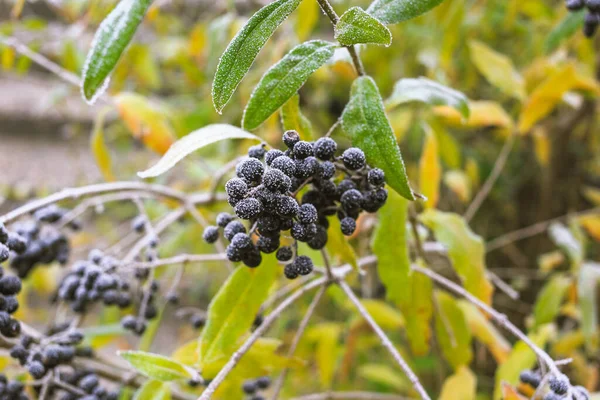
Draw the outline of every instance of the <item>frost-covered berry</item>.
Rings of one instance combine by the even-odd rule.
[[[252,240],[250,238],[247,234],[243,233],[238,233],[232,238],[231,245],[232,247],[243,253],[252,250],[253,246]]]
[[[256,244],[258,249],[263,253],[269,254],[275,252],[279,248],[280,244],[279,237],[264,236],[260,236]]]
[[[320,164],[320,167],[318,173],[318,177],[324,180],[332,179],[336,172],[336,169],[335,164],[330,161],[325,161]]]
[[[35,379],[41,379],[46,374],[46,370],[44,366],[41,362],[37,361],[32,361],[27,365],[27,369],[31,376]]]
[[[255,380],[248,380],[244,382],[243,381],[242,389],[246,394],[250,395],[254,394],[257,390],[257,386]]]
[[[19,234],[15,232],[10,232],[6,244],[9,248],[11,250],[19,254],[25,253],[27,246],[27,241],[24,237]]]
[[[321,180],[315,182],[315,186],[317,186],[323,195],[334,198],[337,197],[337,188],[335,184],[330,180]]]
[[[576,11],[582,9],[585,5],[585,1],[583,0],[567,0],[566,3],[566,7],[571,11]]]
[[[279,248],[276,253],[276,257],[278,261],[285,262],[290,260],[293,256],[293,252],[292,248],[288,246],[284,246],[284,247]]]
[[[131,223],[131,227],[135,232],[140,233],[144,232],[146,225],[147,220],[145,215],[138,215],[133,219]]]
[[[574,396],[574,399],[581,400],[590,400],[590,395],[588,391],[585,387],[578,385],[579,386],[575,386],[572,388]]]
[[[266,151],[263,144],[259,145],[251,146],[248,151],[248,156],[255,159],[262,160],[266,153]]]
[[[519,378],[521,382],[528,384],[534,388],[536,388],[539,386],[541,379],[540,375],[530,370],[523,370],[520,374]]]
[[[350,148],[346,149],[342,155],[342,160],[346,168],[353,170],[358,170],[363,168],[366,164],[366,159],[363,151],[358,148]]]
[[[566,394],[568,392],[570,385],[569,381],[567,377],[563,375],[559,376],[554,376],[550,377],[548,382],[551,390],[557,394],[562,395]]]
[[[317,140],[314,145],[314,153],[316,157],[322,160],[330,160],[334,155],[337,149],[337,143],[332,139],[328,137],[324,137]]]
[[[553,392],[550,392],[545,395],[544,394],[543,400],[565,400],[563,396],[558,395]]]
[[[303,224],[309,224],[317,222],[318,215],[317,210],[313,204],[302,204],[299,209],[297,216],[299,221]]]
[[[297,278],[298,276],[298,272],[294,263],[293,262],[285,265],[284,270],[284,274],[286,278],[292,280]]]
[[[227,224],[233,220],[234,218],[231,214],[224,212],[222,212],[217,215],[216,222],[218,226],[223,228],[227,226]]]
[[[10,296],[18,294],[21,290],[21,281],[18,277],[14,276],[5,276],[0,279],[0,293],[6,296]]]
[[[226,255],[228,260],[232,262],[237,262],[242,261],[242,253],[236,248],[230,245],[228,245],[226,249]]]
[[[257,220],[257,227],[259,231],[262,234],[270,232],[279,232],[281,223],[279,218],[275,216],[271,215],[264,215]]]
[[[280,150],[276,149],[272,149],[267,152],[265,156],[265,161],[268,166],[271,166],[272,162],[277,158],[283,156],[284,154],[285,153]]]
[[[345,210],[350,211],[360,209],[362,198],[361,192],[356,189],[350,189],[342,194],[341,198],[341,202],[342,206]]]
[[[357,187],[355,183],[352,180],[348,179],[344,179],[337,185],[338,194],[341,195],[347,191],[352,189],[356,189]]]
[[[224,229],[224,236],[225,236],[227,240],[231,241],[236,234],[239,233],[246,233],[246,229],[244,225],[239,221],[231,221]]]
[[[317,225],[316,228],[317,229],[316,233],[307,243],[310,248],[317,250],[324,248],[327,242],[328,238],[327,229],[321,225]]]
[[[0,263],[4,262],[5,261],[9,259],[10,253],[9,248],[5,245],[1,243],[0,244]]]
[[[341,229],[342,233],[346,236],[351,236],[354,232],[356,228],[356,222],[353,218],[347,217],[346,217],[341,220],[340,225],[341,223]]]
[[[310,238],[308,234],[308,231],[306,225],[299,223],[294,223],[291,229],[291,234],[293,238],[299,241],[305,242],[306,241]]]
[[[255,248],[252,249],[242,257],[242,261],[247,267],[254,268],[258,267],[261,263],[262,262],[262,258],[261,254],[259,250]]]
[[[285,144],[289,149],[293,149],[294,145],[300,141],[300,138],[299,133],[293,130],[287,130],[283,135],[282,139]]]
[[[379,186],[385,183],[385,176],[384,171],[378,168],[372,168],[368,173],[368,183],[374,186]]]
[[[19,303],[16,297],[12,296],[7,296],[5,297],[4,298],[4,304],[0,309],[2,309],[8,313],[11,314],[15,313],[18,309],[19,307]]]
[[[205,242],[210,243],[215,243],[218,239],[219,235],[219,231],[217,226],[207,226],[203,233],[203,238]]]
[[[276,211],[279,216],[284,217],[291,218],[296,216],[298,212],[299,207],[297,201],[291,197],[287,196],[279,196],[276,201]]]
[[[6,243],[8,239],[9,233],[4,224],[0,222],[0,243]]]
[[[228,196],[235,199],[242,199],[246,195],[248,191],[248,187],[245,181],[239,178],[231,178],[225,185],[225,189]]]
[[[257,379],[256,380],[256,385],[257,385],[259,389],[267,389],[271,384],[271,380],[268,376],[264,376]]]
[[[271,168],[279,170],[289,177],[294,177],[296,170],[296,165],[294,161],[290,157],[284,156],[280,156],[274,160],[271,164]]]
[[[293,154],[295,159],[299,160],[304,159],[312,155],[314,151],[313,146],[311,143],[304,141],[299,141],[294,145],[293,150]]]
[[[599,12],[600,10],[600,0],[585,0],[586,5],[589,11],[592,12]]]
[[[277,193],[287,193],[289,190],[291,185],[291,181],[289,177],[281,171],[277,169],[271,169],[264,174],[263,179],[263,183],[266,188],[271,191]]]
[[[296,170],[295,177],[302,179],[306,179],[316,174],[319,170],[320,165],[315,156],[310,156],[302,160],[297,161],[296,166]]]
[[[307,256],[302,255],[297,257],[292,264],[294,264],[296,271],[299,275],[304,275],[302,276],[309,275],[313,270],[314,266],[312,260]]]
[[[237,176],[241,178],[245,181],[249,183],[255,183],[260,181],[264,172],[264,166],[261,161],[254,158],[250,158],[240,162],[236,168],[236,172]]]
[[[255,198],[246,198],[237,203],[234,210],[236,214],[239,218],[246,219],[251,219],[259,216],[263,209],[261,202]]]
[[[370,191],[363,193],[363,197],[361,202],[361,206],[365,211],[370,212],[375,212],[384,205],[387,199],[388,194],[387,189],[381,188],[374,191]]]

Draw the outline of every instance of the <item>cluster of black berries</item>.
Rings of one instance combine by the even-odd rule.
[[[57,399],[64,400],[117,400],[119,397],[119,391],[110,391],[102,386],[99,378],[95,373],[88,371],[76,370],[69,374],[61,374],[61,380],[70,385],[78,388],[83,392],[88,393],[85,395],[78,394],[64,390],[64,389],[60,391],[64,393]]]
[[[263,376],[265,377],[261,377],[254,379],[245,381],[242,386],[242,389],[245,394],[248,395],[250,400],[264,400],[265,398],[264,396],[260,395],[260,391],[268,389],[271,384],[271,379],[267,376]]]
[[[153,279],[139,294],[139,312],[137,316],[131,315],[127,315],[121,319],[121,324],[125,329],[130,331],[140,337],[145,331],[147,327],[148,321],[154,319],[158,314],[158,309],[155,303],[157,293],[160,287],[159,282]]]
[[[16,312],[19,306],[19,302],[15,296],[21,291],[21,280],[17,277],[4,274],[4,269],[0,266],[0,332],[3,336],[11,338],[16,337],[20,334],[21,327],[19,322],[10,315]],[[0,263],[7,260],[9,256],[9,251],[5,243],[9,242],[9,234],[2,224],[0,224]]]
[[[88,260],[80,260],[74,263],[69,274],[64,277],[59,287],[57,295],[60,300],[70,303],[73,312],[81,313],[85,312],[89,305],[100,301],[109,306],[115,305],[122,309],[130,306],[132,302],[129,283],[121,279],[116,273],[119,261],[112,257],[106,255],[98,249],[94,249],[89,252]]]
[[[362,211],[375,212],[386,203],[387,197],[383,170],[368,167],[363,151],[357,148],[348,148],[340,157],[336,157],[337,143],[329,137],[320,138],[314,143],[302,141],[296,131],[286,131],[283,136],[283,141],[288,148],[285,152],[275,149],[266,152],[264,144],[249,148],[248,157],[236,166],[236,177],[228,181],[225,186],[229,204],[234,208],[237,218],[225,212],[217,216],[217,226],[208,227],[204,232],[204,240],[212,244],[218,239],[220,230],[230,243],[227,248],[227,256],[230,261],[236,262],[241,261],[249,267],[257,267],[261,262],[261,253],[277,252],[276,256],[279,261],[286,263],[284,274],[290,279],[312,273],[313,263],[309,257],[296,254],[297,245],[280,247],[281,232],[288,231],[294,240],[307,243],[312,249],[322,249],[327,244],[329,223],[327,217],[338,214],[343,235],[351,236],[356,228],[356,220]],[[236,218],[249,221],[250,231]],[[300,202],[295,198],[301,194]]]
[[[569,379],[564,374],[559,376],[551,376],[548,380],[548,387],[550,390],[544,395],[543,400],[589,400],[590,398],[589,392],[582,386],[571,386]],[[528,385],[534,389],[537,389],[540,385],[542,381],[541,374],[537,371],[525,370],[520,373],[520,381],[524,384]]]
[[[571,11],[578,11],[586,8],[587,11],[584,22],[583,32],[586,37],[592,37],[595,33],[600,22],[600,0],[566,0],[566,7]]]
[[[4,374],[0,374],[0,399],[15,400],[29,400],[29,398],[24,392],[24,386],[21,382],[14,380],[9,381]]]
[[[76,354],[76,350],[75,346],[79,344],[83,341],[84,337],[82,333],[76,330],[71,330],[67,324],[62,330],[43,340],[37,340],[27,335],[23,335],[19,343],[13,346],[10,352],[10,356],[19,361],[20,365],[24,366],[34,379],[42,379],[47,373],[60,365],[68,364],[72,361]]]

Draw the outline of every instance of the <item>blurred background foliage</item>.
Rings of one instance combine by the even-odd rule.
[[[367,72],[377,81],[384,99],[392,95],[395,82],[401,78],[424,76],[467,94],[472,112],[466,121],[452,108],[411,103],[386,106],[413,185],[430,198],[418,207],[464,214],[505,151],[508,161],[478,212],[468,221],[471,230],[487,242],[486,269],[518,291],[518,300],[497,289],[492,303],[548,349],[553,357],[574,359],[566,368],[574,381],[593,391],[599,390],[598,301],[594,283],[600,255],[600,140],[596,98],[600,92],[597,40],[586,40],[560,0],[447,0],[429,14],[391,27],[394,39],[390,47],[371,46],[359,49]],[[209,88],[221,53],[245,20],[262,4],[258,1],[156,0],[114,73],[109,88],[110,100],[88,109],[79,98],[79,88],[64,82],[6,45],[0,45],[0,158],[3,201],[0,210],[6,211],[16,203],[69,185],[136,178],[134,173],[155,162],[174,140],[210,123],[223,122],[239,125],[243,108],[260,76],[293,46],[309,38],[332,38],[331,26],[314,1],[305,0],[264,49],[222,116],[214,111]],[[519,370],[535,365],[534,354],[493,327],[476,309],[441,292],[435,292],[433,305],[424,306],[425,314],[434,314],[434,332],[422,349],[408,344],[405,318],[396,307],[383,301],[382,287],[375,275],[361,280],[365,305],[410,361],[427,388],[439,398],[464,399],[519,398],[505,382],[516,385]],[[283,396],[322,390],[360,389],[411,395],[413,390],[342,295],[331,287],[294,359],[286,360],[279,349],[282,342],[289,343],[308,303],[286,314],[269,336],[282,339],[263,339],[223,388],[222,398],[241,398],[240,383],[244,378],[276,372],[285,366],[294,367]],[[117,2],[105,0],[21,1],[0,2],[0,34],[14,38],[78,76],[96,27]],[[342,51],[310,78],[297,97],[284,107],[291,121],[309,139],[322,136],[339,117],[347,101],[355,72]],[[223,142],[189,156],[174,172],[156,180],[183,190],[208,190],[218,168],[241,154],[250,144]],[[95,218],[92,227],[72,238],[83,255],[89,246],[119,242],[135,207],[110,207]],[[184,324],[162,324],[154,341],[153,328],[142,339],[141,348],[174,355],[182,361],[195,361],[189,344],[198,334]],[[55,266],[37,272],[27,285],[20,315],[39,322],[52,318],[41,305],[51,295],[61,271]],[[205,307],[228,273],[216,264],[206,264],[183,283],[187,304]],[[118,313],[105,309],[87,329],[96,348],[130,348],[118,325]],[[200,241],[200,227],[183,223],[172,228],[160,255],[213,251]],[[358,256],[368,255],[376,215],[359,220],[359,232],[350,241]],[[277,113],[255,132],[271,144],[277,144],[283,128]],[[475,251],[465,234],[454,239],[467,258]],[[334,1],[338,13],[354,5],[368,6],[368,1]],[[50,145],[54,140],[64,144],[85,168]],[[159,217],[169,205],[148,203],[150,216]],[[201,211],[210,220],[223,208],[214,206]],[[518,230],[539,223],[522,240]],[[455,335],[448,335],[443,326],[449,322]],[[38,176],[22,175],[22,171],[38,170]],[[45,175],[67,177],[55,183]],[[336,251],[347,261],[347,249]],[[58,151],[56,158],[46,158],[51,151]],[[31,105],[15,110],[13,104]],[[566,215],[592,209],[592,213]]]

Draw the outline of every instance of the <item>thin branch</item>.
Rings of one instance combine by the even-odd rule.
[[[519,292],[512,288],[509,284],[505,282],[493,272],[487,269],[486,274],[487,278],[501,291],[503,292],[512,299],[516,300],[520,298]]]
[[[303,318],[300,323],[287,354],[288,361],[293,356],[307,327],[310,320],[315,311],[317,306],[326,290],[327,286],[322,286],[320,290],[316,293]],[[271,398],[273,400],[277,400],[290,368],[285,367],[274,384],[273,394]]]
[[[267,330],[285,309],[310,290],[322,285],[326,285],[328,281],[327,277],[323,277],[312,281],[299,289],[288,297],[281,303],[265,318],[263,322],[244,343],[232,356],[225,366],[221,369],[215,378],[211,382],[198,399],[199,400],[209,400],[217,389],[227,376],[235,367],[243,356],[252,346]]]
[[[468,292],[460,286],[440,275],[430,269],[421,267],[416,265],[412,265],[411,269],[416,272],[420,273],[427,276],[442,286],[467,300],[486,313],[500,325],[524,342],[528,346],[532,349],[539,359],[543,360],[553,374],[558,375],[560,373],[554,361],[551,357],[528,338],[527,335],[520,330],[507,319],[506,315],[500,313]]]
[[[514,144],[516,133],[513,133],[506,141],[497,159],[496,160],[492,171],[482,187],[468,207],[464,215],[465,221],[470,222],[479,209],[481,205],[485,200],[502,172],[505,166]]]
[[[227,259],[226,255],[222,253],[212,254],[182,254],[169,258],[159,259],[149,262],[138,262],[126,265],[130,268],[152,269],[163,266],[177,264],[181,264],[198,262],[221,261],[226,261]]]
[[[418,378],[390,340],[381,328],[375,321],[345,281],[338,281],[339,286],[341,287],[351,301],[379,338],[384,346],[390,353],[402,369],[411,382],[413,386],[417,391],[422,399],[427,400],[431,400],[431,399],[423,387]]]
[[[385,394],[370,392],[337,392],[329,391],[331,392],[317,393],[293,398],[290,400],[411,400],[410,398],[391,394]]]

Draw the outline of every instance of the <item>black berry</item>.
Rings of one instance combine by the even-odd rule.
[[[203,238],[205,242],[210,243],[215,243],[218,239],[219,235],[219,231],[217,226],[209,226],[207,227],[206,227],[203,233]]]
[[[366,159],[363,151],[357,148],[350,148],[346,149],[342,155],[342,160],[346,168],[350,170],[358,170],[363,168],[366,164]]]

